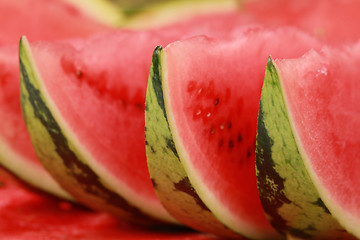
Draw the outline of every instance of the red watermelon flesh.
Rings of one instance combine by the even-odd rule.
[[[40,240],[81,239],[93,240],[108,239],[132,239],[136,240],[145,239],[149,240],[154,239],[180,240],[182,239],[197,240],[214,239],[206,235],[187,231],[169,230],[139,228],[121,221],[103,213],[94,212],[74,204],[59,200],[43,193],[37,192],[25,185],[5,170],[0,167],[0,238],[10,240],[21,240],[36,239]]]
[[[31,142],[30,137],[26,128],[21,111],[20,98],[19,77],[18,51],[17,46],[6,46],[0,47],[0,117],[1,121],[0,128],[0,163],[15,174],[32,185],[63,198],[72,199],[70,195],[62,189],[59,186],[42,166],[38,160]]]
[[[300,59],[290,60],[276,60],[275,65],[278,70],[281,85],[284,90],[284,96],[287,106],[294,133],[296,139],[305,164],[315,185],[319,192],[321,198],[332,214],[340,223],[343,227],[356,236],[360,237],[359,225],[360,221],[360,213],[359,209],[360,199],[359,177],[360,141],[360,109],[359,105],[360,101],[359,67],[360,61],[360,42],[352,46],[347,46],[340,49],[324,48],[321,52],[311,51]]]
[[[243,32],[243,36],[228,42],[205,38],[197,38],[173,43],[164,48],[164,62],[165,74],[163,82],[165,109],[178,154],[191,183],[202,200],[211,211],[226,225],[232,229],[249,237],[265,238],[267,230],[270,235],[271,229],[265,217],[258,195],[255,172],[255,143],[258,106],[266,62],[268,55],[293,57],[300,56],[310,48],[319,47],[319,43],[315,39],[291,29],[284,29],[274,31],[255,29]],[[192,226],[197,227],[195,218]],[[183,207],[180,200],[179,208]],[[183,211],[191,212],[190,208]]]
[[[13,44],[17,43],[22,35],[26,35],[32,40],[56,40],[75,36],[82,37],[88,36],[92,34],[109,30],[110,28],[96,21],[85,15],[77,9],[61,0],[18,0],[14,1],[0,0],[0,45]]]
[[[17,44],[21,35],[26,34],[34,40],[44,39],[47,40],[57,40],[72,37],[85,37],[93,34],[110,30],[110,28],[93,20],[82,13],[72,6],[60,0],[28,0],[10,1],[0,0],[0,17],[2,20],[0,24],[0,68],[0,120],[1,118],[0,131],[1,152],[0,161],[2,164],[28,182],[42,189],[53,193],[61,197],[70,198],[70,196],[58,186],[38,162],[25,126],[21,112],[20,105],[18,50]]]
[[[360,32],[357,30],[360,19],[359,10],[360,12],[360,2],[356,0],[333,0],[330,4],[328,0],[304,0],[300,1],[294,0],[258,0],[254,1],[245,1],[242,8],[243,14],[246,15],[250,22],[256,22],[268,26],[293,26],[312,34],[333,44],[340,44],[343,42],[355,42],[360,36]]]

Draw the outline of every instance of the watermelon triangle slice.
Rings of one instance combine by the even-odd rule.
[[[275,29],[249,28],[230,40],[220,40],[203,37],[199,37],[173,43],[164,48],[158,48],[154,53],[146,99],[145,127],[146,131],[146,149],[150,174],[156,190],[161,200],[168,211],[185,224],[197,230],[210,232],[225,237],[243,236],[254,239],[269,239],[278,237],[266,219],[258,195],[255,171],[255,145],[257,113],[266,60],[269,55],[294,57],[299,56],[312,47],[319,47],[319,43],[308,35],[291,28]]]
[[[360,43],[340,48],[332,48],[326,47],[320,51],[311,51],[301,58],[288,60],[277,59],[269,61],[266,74],[259,115],[258,154],[257,164],[260,193],[266,212],[271,216],[273,224],[280,230],[296,237],[307,237],[353,239],[342,229],[344,228],[358,238],[360,237],[359,225],[360,221],[359,207],[358,168],[358,160],[360,156],[358,130],[360,124],[359,91],[360,86],[358,81],[360,58]],[[280,194],[282,201],[277,200]]]
[[[20,38],[21,34],[27,34],[34,40],[42,39],[45,40],[58,40],[70,37],[85,37],[93,34],[110,30],[108,26],[100,23],[84,14],[74,6],[68,4],[61,0],[30,0],[8,1],[0,0],[0,70],[0,117],[1,121],[0,126],[0,163],[21,178],[32,185],[63,198],[74,200],[70,195],[63,190],[58,185],[43,168],[38,161],[25,126],[21,112],[20,102],[18,48],[17,44]]]

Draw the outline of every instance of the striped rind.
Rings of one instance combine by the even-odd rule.
[[[320,197],[318,192],[314,185],[304,164],[304,161],[294,136],[293,130],[290,120],[280,81],[278,71],[270,57],[266,69],[265,79],[261,95],[258,123],[258,129],[256,147],[256,161],[257,177],[259,192],[262,204],[270,222],[277,230],[290,237],[305,239],[311,238],[330,239],[350,239],[354,238],[344,230],[330,213]]]
[[[70,194],[63,189],[61,187],[51,176],[48,172],[43,170],[42,167],[32,161],[29,160],[17,152],[12,149],[6,142],[0,138],[0,151],[1,153],[0,158],[0,162],[5,168],[9,170],[21,179],[27,183],[41,190],[52,194],[63,199],[72,201],[76,201]]]
[[[145,119],[146,151],[148,162],[149,171],[153,182],[154,187],[161,201],[170,214],[171,214],[181,222],[186,225],[197,230],[212,233],[220,236],[232,238],[240,238],[241,236],[235,233],[219,221],[207,207],[200,198],[192,185],[182,164],[175,146],[167,117],[164,101],[163,91],[163,75],[166,74],[165,53],[161,47],[157,47],[153,55],[146,96]]]
[[[36,67],[33,62],[31,50],[26,38],[22,37],[19,50],[20,58],[21,80],[21,102],[26,124],[38,157],[45,167],[60,184],[64,188],[80,202],[94,209],[108,212],[121,217],[131,222],[142,224],[157,224],[161,222],[151,217],[135,206],[110,188],[104,179],[91,169],[88,163],[87,155],[79,145],[69,131],[43,86],[40,79],[41,79]]]

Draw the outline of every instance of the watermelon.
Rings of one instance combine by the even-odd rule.
[[[143,113],[145,94],[143,79],[146,79],[146,71],[136,71],[136,69],[145,69],[148,64],[145,56],[133,63],[129,71],[123,71],[128,65],[131,56],[140,56],[144,52],[150,52],[158,37],[145,33],[136,33],[120,31],[115,34],[92,38],[84,42],[81,50],[75,49],[71,44],[39,43],[30,46],[24,38],[20,44],[21,94],[23,112],[37,155],[47,169],[62,186],[82,203],[95,209],[109,212],[137,223],[156,223],[155,218],[160,221],[175,222],[162,207],[156,196],[146,169],[143,129]],[[117,54],[108,59],[115,51]]]
[[[0,167],[0,238],[8,240],[26,240],[31,239],[46,240],[50,239],[54,240],[73,239],[93,240],[114,239],[131,239],[138,240],[145,239],[149,240],[153,239],[180,240],[186,239],[191,240],[209,240],[214,238],[205,234],[196,233],[187,229],[168,229],[140,228],[115,218],[107,214],[92,211],[79,205],[67,202],[35,190],[26,185],[8,172]]]
[[[109,31],[110,27],[96,21],[82,13],[79,9],[60,0],[26,0],[12,1],[0,0],[0,17],[2,20],[0,24],[0,117],[1,121],[0,125],[0,163],[27,182],[41,189],[67,199],[73,199],[70,195],[63,190],[58,185],[43,168],[39,163],[32,145],[21,113],[20,102],[18,48],[17,44],[22,34],[26,34],[34,40],[42,39],[51,40],[58,40],[71,37],[85,37],[96,33]],[[31,7],[32,11],[28,11]]]
[[[266,59],[268,55],[294,57],[299,56],[310,48],[319,46],[318,41],[304,33],[291,28],[276,29],[250,28],[239,33],[236,37],[223,40],[204,37],[199,37],[173,43],[164,48],[158,47],[154,53],[147,91],[145,120],[146,148],[150,176],[161,201],[169,212],[186,225],[198,230],[209,232],[225,237],[244,237],[257,239],[266,239],[278,237],[266,219],[258,195],[255,171],[255,149],[257,113]],[[284,44],[290,44],[288,48],[283,48]]]
[[[16,46],[2,46],[0,49],[0,114],[1,121],[0,128],[0,163],[8,169],[32,185],[63,198],[74,200],[71,196],[58,185],[40,163],[37,158],[34,150],[22,116],[20,103],[19,74],[18,54]]]
[[[312,237],[320,238],[353,239],[344,229],[358,238],[360,237],[359,225],[360,221],[359,207],[358,168],[358,161],[360,154],[358,146],[360,142],[357,127],[360,123],[358,104],[360,100],[358,92],[360,87],[358,80],[360,59],[360,43],[354,45],[335,48],[325,47],[320,51],[311,51],[299,59],[284,60],[280,59],[270,60],[267,67],[259,114],[257,149],[258,154],[257,158],[258,180],[261,200],[267,213],[271,219],[272,225],[281,231],[297,237],[305,238]]]

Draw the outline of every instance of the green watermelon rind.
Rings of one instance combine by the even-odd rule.
[[[270,57],[266,69],[264,83],[261,95],[258,124],[256,147],[256,169],[259,192],[262,204],[270,222],[276,229],[284,234],[297,238],[352,239],[352,236],[345,231],[331,214],[323,202],[304,163],[304,158],[296,138],[286,104],[279,74],[275,63]]]
[[[41,190],[52,194],[60,198],[74,202],[76,201],[73,197],[60,186],[51,176],[47,171],[43,171],[36,163],[26,160],[23,156],[12,150],[12,148],[4,141],[0,137],[0,162],[5,168],[9,170],[25,182]],[[11,161],[8,160],[11,159]]]
[[[176,218],[185,225],[195,229],[201,231],[232,238],[238,238],[239,236],[223,224],[219,222],[198,196],[195,190],[191,184],[179,157],[173,141],[172,132],[171,132],[165,107],[163,91],[163,76],[166,69],[165,60],[165,53],[160,45],[154,50],[150,72],[146,96],[145,111],[145,127],[146,149],[147,158],[150,175],[156,192],[166,209]],[[188,212],[189,208],[193,211]]]
[[[38,157],[45,167],[60,184],[64,188],[80,202],[94,209],[108,212],[121,217],[131,222],[148,225],[163,224],[167,222],[176,223],[174,219],[169,216],[163,217],[158,209],[151,209],[146,213],[143,208],[150,205],[150,203],[142,205],[143,209],[133,203],[134,194],[127,188],[114,189],[111,183],[112,179],[104,174],[102,167],[95,163],[90,153],[86,151],[79,141],[72,133],[70,129],[62,118],[43,85],[41,78],[33,59],[30,45],[25,37],[21,37],[19,51],[20,59],[21,79],[20,83],[21,89],[21,103],[26,125],[30,134],[32,142]],[[148,214],[152,211],[154,215]]]

